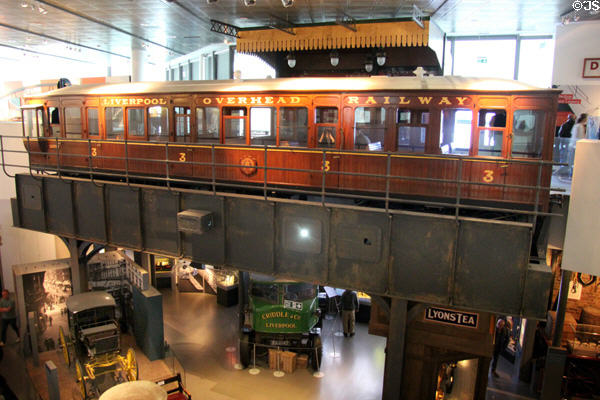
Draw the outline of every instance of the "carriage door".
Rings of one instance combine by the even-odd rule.
[[[25,146],[29,153],[30,165],[46,163],[46,155],[44,154],[47,150],[47,142],[37,139],[44,134],[45,123],[44,118],[44,111],[42,105],[36,105],[34,106],[22,106],[23,133]]]
[[[510,157],[515,160],[533,161],[545,159],[549,161],[551,152],[550,144],[545,142],[553,136],[553,132],[549,132],[552,122],[548,120],[550,114],[545,110],[550,110],[552,106],[550,99],[527,97],[514,97],[513,104],[512,123],[510,127],[508,146],[510,150]],[[514,185],[537,186],[538,175],[541,171],[540,182],[541,186],[550,186],[551,167],[545,167],[539,172],[539,165],[522,163],[511,163],[506,172],[506,183]],[[504,194],[505,200],[535,204],[536,200],[536,189],[506,188]],[[548,192],[540,192],[538,201],[542,204],[543,199],[547,198]]]
[[[475,135],[473,139],[474,155],[481,159],[471,162],[471,181],[478,184],[470,185],[468,192],[471,198],[483,198],[493,201],[499,201],[503,199],[503,187],[498,185],[504,185],[508,166],[506,161],[507,153],[507,128],[507,98],[481,98],[476,111],[476,122]]]
[[[88,161],[92,168],[96,169],[101,169],[103,165],[103,160],[102,156],[103,152],[100,133],[99,102],[96,98],[92,100],[86,100],[84,109],[85,131],[84,135],[88,137],[87,150],[86,155],[87,153],[91,157],[91,161]]]
[[[176,162],[170,164],[170,171],[173,176],[192,176],[193,170],[193,164],[194,159],[193,148],[191,147],[192,139],[192,121],[191,108],[190,104],[186,104],[176,98],[173,109],[175,133],[175,141],[178,143],[174,146],[170,146],[169,153],[169,159]]]
[[[88,143],[84,140],[83,117],[82,119],[83,106],[83,102],[79,100],[70,100],[63,102],[64,110],[64,127],[66,139],[62,142],[60,147],[61,167],[86,167],[89,165],[88,156]]]
[[[340,118],[338,106],[322,105],[324,106],[315,106],[314,112],[316,147],[320,150],[335,150],[341,148],[342,135],[340,131]],[[326,175],[326,180],[325,185],[328,187],[338,187],[339,181],[339,175],[334,173],[340,170],[340,155],[334,151],[327,151],[324,158],[322,151],[315,155],[318,159],[314,159],[315,163],[311,163],[311,170],[315,164],[318,170],[324,171]],[[311,180],[313,185],[322,186],[322,174],[311,174],[314,176]],[[322,104],[324,98],[316,98],[315,102],[316,104],[320,99]],[[336,97],[327,102],[331,104],[331,100],[339,101]]]

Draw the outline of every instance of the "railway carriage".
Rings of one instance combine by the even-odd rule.
[[[294,78],[251,81],[190,81],[72,86],[27,98],[23,107],[24,140],[32,169],[94,175],[124,173],[129,177],[155,176],[182,181],[235,186],[240,183],[297,190],[322,191],[406,199],[442,199],[440,204],[453,204],[457,201],[499,204],[507,208],[545,209],[549,191],[555,116],[559,91],[551,89],[539,89],[516,81],[446,77],[359,77],[353,78]]]

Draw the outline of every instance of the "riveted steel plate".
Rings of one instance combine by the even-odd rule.
[[[276,271],[286,276],[311,281],[325,281],[327,277],[327,262],[328,250],[327,246],[329,235],[329,211],[325,208],[318,206],[308,207],[282,203],[276,205],[277,232],[276,253]]]
[[[273,274],[274,270],[274,246],[275,238],[274,229],[275,225],[274,216],[275,206],[270,202],[233,197],[226,199],[225,204],[227,216],[226,225],[226,234],[227,264],[237,266],[242,269],[247,269],[254,272]]]
[[[464,306],[474,309],[495,311],[518,315],[521,310],[521,301],[526,272],[528,266],[529,248],[530,236],[530,226],[520,224],[470,220],[461,220],[456,265],[454,298],[456,306]]]
[[[329,284],[339,287],[358,289],[372,293],[384,293],[388,285],[388,276],[387,261],[389,236],[388,232],[390,220],[386,214],[342,209],[332,209],[331,226],[332,235],[331,244],[331,253],[329,269]]]
[[[146,249],[153,251],[175,255],[178,255],[178,235],[176,223],[176,217],[179,205],[179,195],[167,191],[142,189],[141,193],[142,197],[142,216],[143,226],[142,233]]]
[[[137,188],[131,188],[127,186],[118,186],[112,185],[107,187],[107,191],[106,195],[108,215],[108,233],[111,242],[126,247],[137,249],[142,248],[141,233],[140,208],[140,190]]]
[[[104,186],[98,186],[91,182],[80,182],[74,181],[74,202],[75,206],[78,237],[84,239],[95,242],[107,242],[106,234],[104,194]]]
[[[182,238],[183,254],[200,262],[210,264],[221,265],[225,264],[225,232],[223,216],[224,212],[225,202],[223,198],[209,195],[186,193],[182,193],[181,210],[193,209],[211,211],[213,214],[213,228],[206,232],[200,235],[186,232],[181,233]]]
[[[553,275],[551,269],[545,264],[529,264],[527,271],[523,301],[523,314],[528,316],[529,318],[546,319],[548,304],[548,300],[552,286],[553,280]]]
[[[30,176],[24,175],[19,175],[17,178],[17,194],[21,211],[21,226],[25,228],[44,231],[46,227],[45,218],[43,207],[43,199],[42,180],[36,180]]]
[[[45,180],[44,183],[48,230],[57,234],[64,235],[75,235],[75,225],[73,216],[72,187],[70,181],[56,180]]]
[[[456,238],[457,224],[453,218],[431,216],[424,214],[394,214],[392,218],[391,253],[390,294],[404,298],[437,304],[448,304],[448,287],[450,282]]]

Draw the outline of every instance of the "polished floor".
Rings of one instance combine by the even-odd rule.
[[[165,337],[173,353],[185,371],[186,387],[197,399],[220,400],[241,399],[248,400],[281,399],[283,394],[286,400],[303,399],[323,399],[334,400],[361,399],[368,400],[380,399],[383,380],[385,338],[367,334],[367,324],[357,324],[357,334],[352,338],[340,337],[341,323],[339,318],[325,319],[322,333],[323,349],[322,378],[313,377],[311,368],[299,370],[278,378],[265,365],[259,366],[260,373],[252,376],[247,369],[241,370],[235,369],[238,362],[237,307],[225,307],[217,305],[215,296],[198,293],[182,293],[174,296],[170,290],[164,290],[164,310]]]

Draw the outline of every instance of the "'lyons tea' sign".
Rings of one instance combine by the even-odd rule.
[[[425,311],[425,320],[449,325],[472,328],[478,328],[478,322],[479,314],[453,310],[429,307]]]

